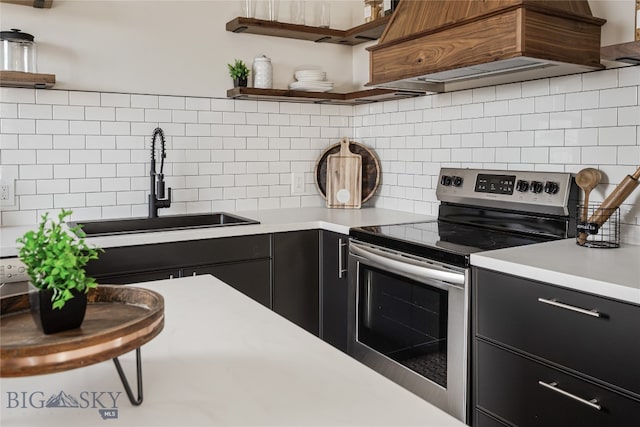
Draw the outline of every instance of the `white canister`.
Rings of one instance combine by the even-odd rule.
[[[252,68],[253,82],[253,87],[256,88],[271,89],[273,86],[273,70],[270,58],[263,55],[255,57]]]

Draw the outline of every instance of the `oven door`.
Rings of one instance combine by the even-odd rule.
[[[349,354],[399,384],[462,421],[466,421],[467,387],[467,324],[468,312],[466,292],[469,274],[467,270],[438,263],[352,240],[350,244],[349,267]]]

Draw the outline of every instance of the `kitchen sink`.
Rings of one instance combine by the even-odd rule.
[[[68,227],[74,227],[79,225],[87,237],[136,233],[173,230],[200,228],[222,227],[240,225],[259,224],[259,221],[254,220],[223,212],[206,214],[164,216],[153,218],[132,218],[107,220],[75,221],[67,222]]]

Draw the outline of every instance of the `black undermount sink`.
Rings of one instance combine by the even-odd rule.
[[[200,228],[221,227],[236,225],[260,224],[258,221],[227,213],[212,213],[210,214],[182,215],[164,216],[153,218],[134,218],[107,220],[79,221],[68,222],[67,226],[72,227],[79,225],[87,237],[135,233],[161,231],[184,229]]]

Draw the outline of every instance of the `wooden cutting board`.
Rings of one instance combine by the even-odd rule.
[[[361,208],[362,192],[362,156],[351,152],[349,148],[349,138],[343,138],[340,143],[340,152],[336,154],[332,154],[327,157],[326,199],[328,208]]]

